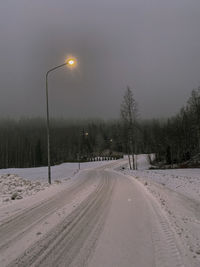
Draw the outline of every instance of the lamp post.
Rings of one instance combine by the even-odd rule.
[[[113,139],[111,137],[110,142],[110,157],[111,157],[112,153],[112,149]],[[109,159],[110,159],[110,158],[109,158]]]
[[[51,72],[66,65],[68,65],[70,67],[74,67],[76,64],[76,60],[72,58],[70,58],[66,60],[66,62],[51,69],[47,71],[46,76],[46,106],[47,124],[47,149],[48,167],[48,181],[50,185],[51,183],[51,173],[50,150],[50,129],[49,124],[50,126],[49,119],[49,109],[48,92],[48,77]]]
[[[77,153],[78,158],[77,156],[78,162],[78,170],[80,170],[81,160],[81,145],[82,141],[81,143],[81,137],[88,137],[89,133],[88,132],[84,132],[84,128],[80,133],[79,136],[79,140],[78,155]]]
[[[85,141],[86,147],[86,160],[88,160],[88,138],[87,140],[89,133],[87,132],[85,132],[84,135],[86,139],[86,143]]]

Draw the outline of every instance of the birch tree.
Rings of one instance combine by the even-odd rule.
[[[138,113],[137,104],[134,98],[133,92],[131,90],[129,86],[127,86],[123,99],[120,112],[121,113],[121,117],[124,127],[126,133],[124,142],[127,144],[127,150],[130,168],[131,169],[135,169],[134,155],[136,144],[136,125],[137,115]],[[131,165],[130,154],[132,157],[132,163]]]

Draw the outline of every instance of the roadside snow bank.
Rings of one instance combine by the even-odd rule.
[[[129,173],[130,174],[138,178],[144,178],[147,183],[152,181],[160,184],[174,191],[182,194],[190,198],[195,200],[200,201],[200,169],[172,169],[174,170],[168,169],[170,170],[150,170],[128,171]]]
[[[59,190],[58,185],[62,188],[64,184],[73,178],[73,179],[77,177],[79,172],[78,167],[78,163],[63,163],[63,164],[52,166],[52,186],[49,185],[47,181],[47,167],[29,168],[20,168],[0,169],[0,207],[20,201],[20,200],[34,195],[44,190],[45,190],[45,195],[49,195],[49,192]],[[106,165],[115,161],[99,161],[97,162],[91,162],[81,163],[81,170],[89,169]]]
[[[17,175],[25,179],[28,179],[32,181],[35,180],[39,180],[43,182],[47,182],[47,167],[36,167],[34,168],[16,168],[0,169],[0,175],[5,174],[12,174]],[[62,163],[64,164],[56,165],[51,167],[52,178],[52,182],[53,181],[57,179],[61,180],[74,176],[78,171],[78,167],[79,167],[78,163]],[[116,161],[112,160],[114,161],[103,161],[89,162],[85,162],[80,164],[80,169],[83,170],[90,168],[93,168],[105,165]]]
[[[140,164],[138,164],[140,170],[129,170],[128,165],[120,170],[126,175],[132,176],[132,179],[136,179],[141,182],[150,193],[155,197],[170,223],[172,229],[177,238],[178,242],[185,246],[185,254],[194,263],[191,265],[195,267],[200,266],[200,193],[200,169],[176,169],[154,170],[145,169],[145,166],[148,166],[144,156],[138,156]]]
[[[10,202],[14,200],[18,200],[23,198],[29,196],[33,195],[40,191],[45,190],[45,188],[49,187],[49,183],[42,183],[39,181],[31,181],[18,176],[19,175],[9,174],[5,174],[0,176],[0,204],[7,202]]]
[[[155,182],[164,186],[178,193],[180,193],[190,198],[195,200],[200,201],[200,168],[190,169],[176,169],[154,170],[149,170],[150,165],[149,160],[150,156],[152,161],[153,154],[149,156],[146,154],[137,155],[137,164],[138,170],[129,170],[128,165],[128,159],[126,165],[122,168],[117,169],[122,171],[126,174],[129,174],[137,178],[144,179],[148,183]]]

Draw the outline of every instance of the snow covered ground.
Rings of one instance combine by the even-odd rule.
[[[138,170],[136,171],[133,170],[131,171],[126,168],[124,172],[132,175],[136,177],[141,179],[142,178],[146,180],[148,184],[148,182],[155,182],[165,186],[166,187],[172,190],[185,195],[186,196],[192,199],[194,199],[200,201],[200,170],[199,168],[193,169],[176,169],[154,170],[149,170],[150,164],[148,158],[148,156],[144,154],[145,155],[139,155],[137,156],[137,160]]]
[[[76,179],[71,179],[62,184],[63,189],[46,199],[42,200],[43,190],[26,199],[18,200],[10,205],[0,208],[0,267],[12,266],[86,266],[90,267],[115,266],[130,266],[147,267],[164,266],[168,267],[179,266],[189,267],[187,263],[178,248],[176,240],[158,204],[150,193],[146,194],[146,188],[136,179],[125,176],[111,169],[127,163],[123,159],[105,166],[80,172]],[[61,188],[53,185],[46,190],[44,195],[56,188]]]
[[[172,229],[179,238],[179,242],[185,246],[185,255],[192,258],[193,264],[192,266],[200,266],[200,168],[192,169],[177,169],[155,170],[147,170],[150,166],[147,155],[140,155],[138,158],[138,170],[128,170],[128,164],[123,168],[120,169],[124,174],[129,175],[131,179],[136,179],[142,183],[148,191],[152,194],[159,204],[170,223]]]
[[[0,211],[0,223],[1,229],[0,250],[2,247],[2,262],[0,258],[0,265],[5,266],[11,260],[16,258],[28,248],[40,249],[39,242],[43,242],[43,236],[51,237],[51,233],[56,234],[57,229],[65,229],[64,223],[68,223],[69,216],[75,214],[74,219],[78,218],[83,205],[88,210],[89,203],[101,203],[105,198],[104,194],[112,195],[107,189],[112,180],[116,185],[112,202],[113,208],[108,218],[107,229],[101,239],[100,246],[106,254],[105,244],[109,244],[110,240],[114,242],[109,247],[110,251],[121,251],[113,253],[113,257],[108,256],[107,260],[113,263],[116,258],[114,254],[120,255],[123,260],[128,250],[122,251],[126,243],[131,252],[135,241],[135,237],[129,242],[129,237],[135,233],[137,239],[135,249],[140,248],[138,252],[145,256],[146,264],[138,266],[154,266],[149,264],[149,260],[155,252],[157,258],[161,260],[161,264],[155,266],[162,266],[183,266],[177,264],[168,264],[170,257],[165,258],[165,254],[177,256],[180,247],[180,257],[186,257],[191,264],[183,265],[187,267],[200,267],[200,261],[200,169],[154,170],[149,170],[150,165],[147,155],[137,155],[137,161],[138,171],[132,171],[128,170],[128,160],[82,163],[80,172],[78,172],[78,163],[67,163],[52,167],[53,184],[49,186],[47,182],[47,168],[15,169],[0,170],[0,196],[1,200]],[[155,228],[153,232],[156,249],[154,252],[150,243],[151,250],[143,251],[144,241],[148,235],[151,241],[151,233],[150,221]],[[103,214],[103,210],[96,213],[96,206],[90,205],[92,212],[90,217],[86,214],[84,218],[85,222],[83,229],[94,219]],[[83,225],[80,218],[80,228],[77,232],[77,238],[84,231],[80,230]],[[101,261],[106,259],[101,254],[97,254]],[[112,266],[110,265],[96,265],[92,262],[90,266]],[[121,175],[117,172],[109,169],[114,169],[125,174]],[[131,227],[124,227],[124,221]],[[130,263],[133,258],[130,251]],[[131,180],[133,187],[126,180]],[[119,218],[120,212],[125,215]],[[113,234],[113,238],[109,237],[109,233]],[[138,223],[135,230],[134,223]],[[144,258],[139,255],[140,261]],[[115,241],[117,236],[119,244]],[[58,243],[60,249],[63,245]],[[93,225],[98,225],[95,220]],[[136,228],[141,226],[141,231]],[[162,246],[162,254],[160,250],[160,246]],[[131,266],[123,264],[119,266]],[[141,221],[145,222],[142,227]],[[97,167],[98,169],[88,170]],[[25,253],[25,258],[29,253]],[[95,200],[97,196],[99,201]]]
[[[30,264],[23,264],[20,260],[20,255],[35,243],[35,248],[41,250],[42,246],[37,246],[38,242],[43,242],[43,237],[52,238],[52,233],[57,237],[57,230],[63,230],[67,226],[71,227],[68,221],[73,219],[76,221],[80,216],[80,227],[87,228],[91,220],[95,219],[96,209],[105,197],[104,193],[111,187],[105,182],[110,179],[106,177],[101,177],[100,172],[106,168],[121,164],[123,160],[115,161],[94,162],[81,164],[81,171],[77,172],[77,164],[64,164],[55,167],[58,174],[63,173],[63,177],[61,176],[54,177],[54,183],[47,188],[45,184],[40,180],[35,179],[35,176],[39,177],[37,171],[41,174],[41,168],[20,170],[16,169],[12,173],[31,173],[28,180],[12,174],[2,174],[0,186],[4,183],[7,193],[14,192],[19,188],[21,189],[20,193],[24,198],[2,202],[0,206],[0,260],[0,266],[5,267],[11,261],[18,257],[20,261],[11,266],[30,266]],[[94,213],[88,218],[87,213],[84,218],[86,226],[83,227],[82,219],[82,214],[85,206],[86,212],[90,206]],[[45,175],[47,168],[42,169]],[[60,178],[60,182],[56,182],[56,178]],[[32,174],[34,179],[29,178]],[[25,252],[25,257],[29,254]],[[32,192],[29,190],[32,186]],[[44,265],[48,267],[53,265]],[[38,255],[41,255],[39,250]],[[45,186],[44,190],[41,189]],[[68,167],[70,167],[67,173]]]
[[[0,175],[5,174],[15,174],[23,178],[27,179],[34,180],[34,179],[39,180],[42,182],[46,182],[47,180],[47,167],[37,167],[35,168],[16,168],[0,169]],[[52,177],[53,180],[58,179],[65,179],[72,176],[76,174],[78,170],[78,163],[64,163],[59,165],[53,166],[51,167]],[[84,169],[92,168],[105,165],[109,162],[113,162],[111,161],[96,161],[94,162],[87,162],[81,163],[81,170],[86,170]]]
[[[143,178],[150,182],[153,181],[169,188],[170,189],[185,195],[186,196],[192,199],[194,199],[200,201],[200,169],[178,169],[176,170],[151,170],[132,172],[132,174],[136,174],[137,177]]]
[[[4,206],[11,203],[24,198],[34,195],[39,192],[44,190],[49,191],[49,186],[47,178],[47,167],[39,167],[37,168],[20,168],[4,169],[0,169],[0,206]],[[59,190],[60,186],[62,189],[62,184],[67,181],[69,184],[69,180],[74,177],[75,178],[77,173],[79,172],[78,167],[78,163],[64,163],[59,165],[51,167],[52,175],[52,181],[54,190]],[[97,161],[95,162],[89,162],[81,163],[81,170],[85,170],[91,168],[102,166],[113,161]],[[53,189],[51,187],[51,194]]]

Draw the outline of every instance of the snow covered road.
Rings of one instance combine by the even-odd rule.
[[[133,267],[184,267],[197,267],[198,259],[193,260],[176,232],[158,201],[142,183],[132,177],[113,170],[117,165],[124,164],[124,160],[104,166],[82,171],[79,178],[72,181],[61,190],[52,196],[37,202],[25,209],[20,209],[11,215],[5,216],[0,223],[0,266],[68,266],[77,267],[81,266],[94,267]]]
[[[120,175],[116,172],[110,171],[109,174],[111,178],[116,180],[115,188],[112,199],[112,203],[105,224],[104,229],[99,238],[93,255],[88,263],[88,267],[100,267],[102,266],[117,267],[123,266],[128,267],[134,266],[141,267],[155,267],[190,266],[184,256],[184,252],[169,224],[167,219],[155,200],[145,189],[143,185],[136,180],[131,179],[131,177]]]

